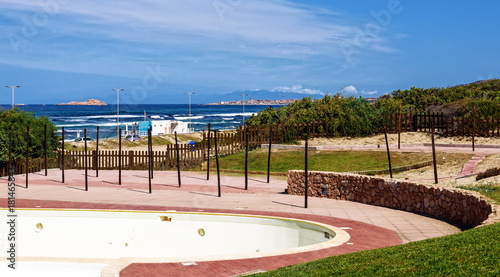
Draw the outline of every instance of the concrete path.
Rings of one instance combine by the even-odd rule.
[[[118,185],[118,171],[100,171],[97,179],[93,170],[88,172],[88,191],[84,191],[85,181],[84,171],[72,170],[65,171],[65,184],[61,183],[61,170],[49,170],[48,177],[41,172],[29,175],[29,189],[25,188],[25,175],[15,175],[17,185],[16,196],[18,207],[49,208],[171,210],[186,211],[216,211],[284,216],[326,222],[339,227],[344,227],[351,236],[356,247],[346,245],[331,252],[310,252],[273,259],[230,260],[201,263],[197,266],[187,268],[179,263],[158,264],[153,267],[149,264],[131,262],[113,270],[123,269],[123,276],[155,276],[146,274],[149,268],[154,268],[153,272],[176,272],[184,276],[230,276],[263,269],[268,270],[323,257],[367,249],[443,236],[459,232],[458,228],[445,222],[419,215],[391,209],[352,202],[321,198],[309,197],[309,209],[303,208],[304,197],[283,194],[287,185],[286,178],[272,177],[269,185],[264,178],[251,176],[249,183],[249,190],[244,190],[244,178],[221,176],[222,197],[217,197],[217,178],[213,174],[208,182],[205,173],[193,172],[182,172],[182,188],[177,187],[177,172],[154,172],[152,183],[152,194],[148,193],[148,171],[122,171],[122,185]],[[7,207],[7,178],[0,178],[0,207]],[[391,235],[391,231],[397,236],[397,243]]]

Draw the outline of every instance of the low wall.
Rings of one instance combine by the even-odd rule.
[[[463,224],[467,227],[473,227],[483,224],[493,223],[498,220],[495,205],[490,203],[483,197],[477,193],[459,189],[441,187],[391,179],[350,174],[327,172],[309,172],[308,180],[309,184],[308,196],[321,197],[351,201],[397,209],[416,213]],[[304,189],[305,175],[304,171],[288,171],[288,194],[299,195],[304,195]]]

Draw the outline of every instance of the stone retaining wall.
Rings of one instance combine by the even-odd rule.
[[[490,203],[483,197],[477,193],[459,189],[441,187],[391,179],[359,175],[328,172],[309,172],[309,196],[320,197],[352,201],[402,210],[416,213],[463,224],[467,227],[473,227],[483,224],[493,223],[498,220],[495,205]],[[304,171],[288,171],[288,194],[299,195],[304,195],[304,189],[305,175]]]

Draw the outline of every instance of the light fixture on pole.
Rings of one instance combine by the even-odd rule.
[[[243,118],[242,125],[244,125],[245,119],[245,96],[248,96],[248,94],[240,94],[243,98],[242,102],[243,108]]]
[[[21,86],[5,86],[8,88],[12,88],[12,110],[14,107],[14,90],[15,88],[19,88]]]
[[[189,128],[188,126],[189,130],[189,133],[191,133],[191,95],[196,93],[194,92],[185,92],[185,94],[188,94],[189,98]]]
[[[123,89],[111,89],[117,92],[117,137],[119,137],[119,124],[120,126],[119,119],[119,92],[125,90]]]

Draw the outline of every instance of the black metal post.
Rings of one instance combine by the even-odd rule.
[[[246,126],[245,128],[245,190],[248,190],[248,146],[248,132]]]
[[[398,129],[398,149],[400,149],[401,145],[401,133],[402,121],[401,104],[400,102],[399,107],[399,112]]]
[[[9,171],[8,170],[9,174],[12,166],[11,155],[12,138],[12,129],[10,126],[9,131],[9,141],[8,158],[8,169]]]
[[[65,134],[64,127],[62,127],[62,147],[61,160],[62,178],[62,183],[66,182],[65,181],[64,171],[65,169]]]
[[[472,136],[472,148],[474,152],[475,150],[475,117],[476,109],[474,104],[473,111],[473,119]]]
[[[148,159],[148,177],[149,187],[149,191],[150,195],[152,193],[151,172],[151,160],[150,155],[151,147],[151,128],[148,128],[148,154],[149,152]]]
[[[435,126],[434,125],[434,119],[432,122],[432,131],[431,135],[432,143],[433,161],[434,172],[435,184],[438,184],[438,180],[437,165],[435,149],[434,131]]]
[[[209,122],[208,124],[208,137],[207,154],[207,180],[209,180],[210,174],[209,175],[210,165],[210,150],[211,144],[210,140],[211,134],[211,127]]]
[[[120,185],[122,184],[121,179],[121,161],[122,157],[121,142],[121,128],[119,128],[119,137],[118,135],[119,143],[119,156],[118,154],[119,158],[118,162],[119,172],[119,180],[118,184]]]
[[[270,181],[270,169],[271,155],[272,141],[273,137],[272,124],[270,125],[269,134],[269,141],[268,158],[267,176],[267,183],[271,182]]]
[[[214,136],[215,152],[216,162],[217,170],[218,188],[218,197],[221,197],[221,190],[220,177],[219,162],[218,155],[217,138],[217,133],[215,129],[214,132]]]
[[[26,157],[26,188],[28,188],[28,178],[30,165],[29,164],[29,124],[27,127],[27,140]]]
[[[47,125],[45,125],[44,128],[44,158],[45,176],[49,175],[48,174],[47,170],[48,172],[47,166],[48,168],[47,157]]]
[[[305,138],[305,190],[304,195],[305,199],[304,208],[308,208],[308,144],[309,130],[309,126],[307,126]]]
[[[99,126],[97,126],[97,130],[96,147],[96,166],[95,164],[96,170],[96,177],[98,177],[99,163]]]
[[[150,170],[151,172],[151,179],[154,179],[154,156],[153,145],[152,128],[151,129],[151,136],[149,141],[150,141],[149,145],[150,153],[151,166]]]
[[[85,160],[84,164],[85,168],[85,191],[88,191],[88,166],[87,161],[88,157],[87,150],[87,135],[86,128],[84,128],[84,140],[85,156]]]
[[[177,136],[177,132],[175,130],[175,134],[176,152],[177,165],[178,177],[178,181],[179,189],[181,186],[181,180],[180,165],[179,148]]]
[[[387,153],[388,157],[389,169],[390,174],[390,178],[393,178],[392,169],[392,167],[390,153],[389,145],[387,135],[387,129],[388,128],[384,127],[384,132],[386,144]]]

